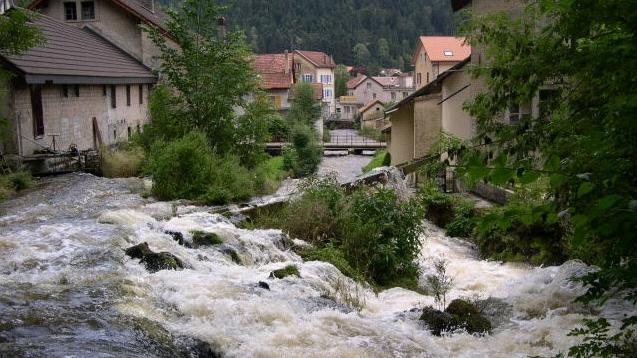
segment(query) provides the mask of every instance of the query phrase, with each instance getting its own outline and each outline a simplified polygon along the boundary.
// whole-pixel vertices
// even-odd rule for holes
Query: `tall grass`
[[[140,174],[144,160],[144,152],[142,148],[136,147],[131,147],[123,148],[113,150],[102,148],[101,153],[101,161],[102,175],[109,178],[128,177],[134,177]]]
[[[25,190],[33,185],[33,181],[32,177],[30,173],[26,171],[18,171],[6,175],[0,176],[0,201],[8,199],[12,197],[21,191]]]
[[[389,166],[391,163],[390,154],[385,150],[379,150],[375,155],[371,161],[364,167],[363,168],[363,172],[366,173],[376,168],[385,166]]]

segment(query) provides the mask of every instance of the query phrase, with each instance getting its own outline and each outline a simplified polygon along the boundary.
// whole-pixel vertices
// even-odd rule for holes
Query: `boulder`
[[[258,284],[259,287],[267,290],[270,290],[270,287],[268,283],[261,281],[259,281]]]
[[[148,271],[152,273],[162,270],[170,269],[175,270],[184,268],[183,262],[171,253],[165,252],[156,253],[149,249],[148,243],[145,242],[138,245],[136,245],[125,250],[126,254],[132,258],[139,259],[141,263],[143,263]]]
[[[173,239],[175,241],[179,243],[177,244],[184,245],[184,237],[182,233],[181,232],[166,230],[168,231],[164,231],[164,233],[170,235]]]
[[[241,259],[237,252],[234,248],[230,247],[225,247],[221,249],[222,253],[230,257],[235,264],[241,265],[243,264]]]
[[[451,314],[437,310],[432,307],[425,307],[421,316],[420,319],[426,323],[432,333],[437,336],[441,335],[442,331],[446,331],[452,329],[454,318]]]
[[[192,236],[193,244],[196,246],[209,246],[222,244],[223,240],[218,234],[214,233],[199,231],[193,231]]]
[[[452,301],[444,312],[430,307],[424,308],[420,320],[424,321],[434,335],[439,335],[444,331],[453,331],[457,329],[464,329],[471,334],[477,333],[481,334],[490,332],[492,327],[490,321],[482,315],[472,303],[461,299],[457,299]]]

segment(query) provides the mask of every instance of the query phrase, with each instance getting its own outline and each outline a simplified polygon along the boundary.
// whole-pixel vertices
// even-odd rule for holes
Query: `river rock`
[[[297,266],[293,265],[289,265],[281,269],[275,270],[271,272],[269,277],[271,278],[275,278],[282,279],[288,276],[296,276],[300,278],[300,274],[298,269]]]
[[[182,261],[174,255],[168,252],[156,253],[149,249],[148,243],[145,242],[138,245],[136,245],[125,250],[126,254],[132,258],[140,259],[140,262],[144,264],[147,270],[152,273],[162,270],[173,269],[171,270],[183,269],[184,265]]]
[[[181,232],[166,230],[168,231],[164,231],[164,233],[170,235],[173,239],[175,241],[180,245],[184,245],[184,237],[182,233]]]
[[[270,290],[270,287],[268,283],[261,281],[259,281],[258,284],[259,287],[267,290]]]
[[[420,320],[424,321],[434,335],[439,335],[444,331],[453,331],[457,329],[465,329],[469,334],[480,333],[488,333],[491,329],[491,324],[489,320],[483,316],[473,304],[469,302],[459,299],[452,301],[444,312],[435,309],[431,307],[424,308]]]
[[[199,231],[192,231],[192,240],[195,247],[202,246],[208,246],[223,244],[223,240],[218,234],[214,233]]]
[[[234,263],[239,264],[237,265],[242,265],[243,263],[239,255],[235,249],[231,247],[223,247],[221,250],[222,253],[230,257]]]

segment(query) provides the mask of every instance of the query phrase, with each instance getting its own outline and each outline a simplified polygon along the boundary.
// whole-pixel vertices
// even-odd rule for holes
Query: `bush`
[[[426,182],[418,189],[418,196],[422,201],[426,211],[426,217],[433,223],[438,226],[443,228],[453,221],[455,216],[454,207],[454,200],[453,196],[445,193],[442,193],[433,182]]]
[[[154,182],[152,191],[153,195],[162,200],[185,199],[197,200],[209,204],[223,204],[233,201],[249,199],[255,192],[254,177],[247,169],[240,166],[239,161],[235,156],[221,157],[215,154],[209,146],[204,134],[193,132],[182,138],[169,143],[157,142],[151,150],[147,168],[147,172],[152,175]]]
[[[357,281],[364,281],[364,275],[350,265],[344,252],[333,243],[329,242],[326,246],[319,248],[314,248],[301,253],[304,259],[309,260],[328,262],[336,267],[343,274]]]
[[[257,189],[259,194],[265,194],[265,195],[273,193],[279,188],[281,181],[289,174],[283,169],[284,165],[284,158],[281,156],[275,156],[273,157],[269,157],[254,169],[255,175],[255,188]]]
[[[292,143],[292,147],[287,147],[283,149],[284,165],[284,169],[291,171],[295,177],[304,177],[313,174],[317,169],[322,159],[322,149],[317,143],[313,130],[305,125],[296,125],[292,130],[291,137]]]
[[[385,150],[379,150],[375,155],[371,161],[363,168],[363,172],[366,173],[376,168],[391,165],[391,157],[389,153]]]
[[[290,129],[287,121],[279,115],[273,115],[270,119],[268,123],[268,132],[270,136],[270,141],[277,142],[286,142],[290,131]]]
[[[30,173],[26,171],[18,171],[0,177],[0,200],[5,200],[10,198],[18,192],[27,189],[33,185],[33,181],[32,177]]]
[[[359,135],[381,142],[384,142],[384,136],[382,132],[377,129],[368,127],[362,127],[359,131]]]
[[[131,147],[114,150],[110,150],[106,148],[102,148],[101,153],[101,163],[102,175],[109,178],[130,177],[138,176],[141,171],[144,158],[144,153],[141,147]]]

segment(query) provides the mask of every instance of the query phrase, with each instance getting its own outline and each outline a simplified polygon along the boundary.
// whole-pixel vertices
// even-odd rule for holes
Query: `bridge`
[[[329,151],[352,151],[357,152],[359,151],[384,149],[387,147],[387,143],[348,132],[347,134],[332,134],[329,142],[325,141],[322,144],[323,149]],[[267,143],[266,148],[268,151],[275,152],[281,151],[283,147],[292,144],[288,141],[284,142],[275,142]]]

